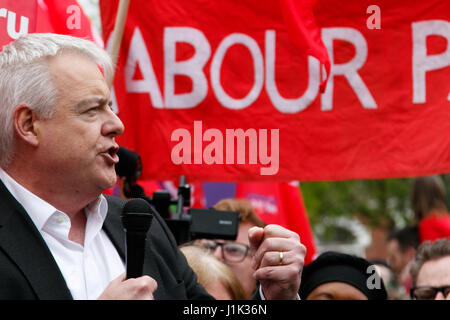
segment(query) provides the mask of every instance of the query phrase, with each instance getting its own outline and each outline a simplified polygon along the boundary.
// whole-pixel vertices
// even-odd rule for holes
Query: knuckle
[[[284,238],[293,239],[298,242],[300,242],[300,237],[297,233],[282,226],[275,224],[270,224],[266,226],[265,225],[264,232],[267,238],[268,237],[279,237]]]
[[[297,251],[301,254],[306,254],[306,250],[307,250],[305,246],[303,244],[299,243],[296,245]]]
[[[271,234],[275,232],[276,232],[276,231],[278,228],[278,226],[274,224],[270,224],[264,227],[266,233],[267,232]]]
[[[292,238],[287,239],[287,241],[292,248],[296,248],[301,246],[301,243],[299,241],[292,237]]]
[[[298,266],[294,264],[292,266],[292,264],[288,266],[287,265],[286,270],[284,270],[286,277],[287,278],[291,278],[299,275],[300,273],[301,268]]]
[[[275,239],[273,238],[268,238],[264,241],[263,245],[266,250],[271,248],[274,247],[275,243]]]
[[[307,250],[306,246],[302,244],[301,247],[302,253],[305,254],[306,254]]]
[[[139,286],[143,289],[150,288],[152,288],[156,286],[156,281],[152,278],[148,276],[144,276],[140,278]]]
[[[292,248],[292,252],[293,251],[300,255],[305,255],[307,250],[305,246],[299,242],[295,242],[295,241],[291,243]]]
[[[296,262],[301,265],[303,266],[305,257],[306,256],[302,253],[298,254],[296,254],[295,257],[294,261],[295,259],[295,263]]]
[[[270,224],[264,227],[264,235],[267,240],[267,238],[278,237],[280,234],[280,230],[281,226],[273,224]]]
[[[259,247],[256,254],[258,256],[262,259],[265,254],[269,251],[271,251],[270,249],[273,245],[273,240],[272,240],[269,238],[263,241]]]
[[[266,267],[259,269],[254,273],[254,276],[256,280],[267,280],[272,278],[275,272],[274,268],[272,267],[266,266]]]
[[[296,232],[292,232],[292,237],[296,242],[300,242],[301,240],[300,241],[300,237]]]
[[[262,274],[266,279],[270,279],[274,276],[275,270],[273,267],[267,267],[263,270]]]

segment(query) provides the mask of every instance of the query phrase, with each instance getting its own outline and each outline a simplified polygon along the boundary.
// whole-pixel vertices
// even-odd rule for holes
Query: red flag
[[[277,224],[295,232],[299,235],[302,243],[307,249],[305,260],[305,264],[309,263],[313,260],[316,250],[313,234],[310,225],[299,187],[297,182],[290,183],[286,182],[276,183],[254,183],[236,183],[236,198],[244,198],[250,200],[255,211],[266,224]]]
[[[36,32],[44,33],[47,32],[70,35],[90,40],[96,42],[100,47],[104,47],[102,39],[93,26],[90,20],[76,0],[38,0],[37,21],[37,28]]]
[[[16,39],[21,35],[34,32],[36,28],[36,1],[24,0],[0,0],[0,52],[2,47],[2,46]]]
[[[316,1],[317,0],[280,0],[283,15],[288,26],[288,30],[294,37],[296,41],[295,41],[300,47],[301,51],[316,58],[325,66],[326,72],[326,76],[323,80],[322,76],[320,86],[321,92],[325,92],[325,85],[330,73],[331,63],[326,48],[323,43],[321,38],[320,29],[317,25],[312,8]]]
[[[143,179],[173,180],[184,174],[188,181],[304,181],[394,178],[442,173],[450,171],[450,129],[447,85],[450,79],[448,54],[450,35],[448,17],[450,2],[435,0],[429,2],[379,0],[385,23],[380,31],[370,29],[366,10],[371,2],[358,0],[342,1],[318,0],[313,11],[321,28],[321,38],[327,49],[332,65],[325,93],[319,96],[320,64],[316,58],[304,57],[289,35],[279,0],[209,1],[207,7],[202,0],[143,1],[135,0],[129,9],[120,50],[114,84],[119,116],[127,129],[117,140],[122,146],[135,150],[141,155],[144,168],[142,175]],[[118,0],[100,1],[105,39],[109,39],[114,25]],[[316,42],[318,29],[304,41]],[[298,18],[308,30],[312,20]],[[304,13],[300,17],[313,15]]]

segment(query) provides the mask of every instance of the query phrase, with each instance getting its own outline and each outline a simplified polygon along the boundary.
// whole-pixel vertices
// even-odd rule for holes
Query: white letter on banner
[[[221,131],[217,129],[207,129],[203,135],[203,141],[212,141],[205,148],[203,152],[203,158],[205,163],[209,165],[212,164],[223,164],[223,136]]]
[[[270,163],[270,167],[264,167],[260,168],[260,175],[274,175],[278,173],[279,169],[279,129],[271,129],[271,155],[269,156],[268,152],[267,129],[259,129],[259,159],[261,164],[265,165]]]
[[[66,27],[70,30],[77,29],[77,30],[81,29],[81,8],[77,5],[71,5],[67,7],[66,12],[67,14],[71,14],[66,20]]]
[[[245,108],[254,102],[258,97],[262,89],[264,78],[264,69],[262,53],[256,41],[247,35],[239,33],[233,33],[224,38],[218,47],[211,63],[211,84],[216,97],[223,106],[228,108],[237,110]],[[253,60],[254,68],[254,85],[248,94],[243,99],[235,99],[229,96],[223,89],[220,80],[221,67],[226,53],[229,48],[236,44],[240,44],[244,46],[249,50]]]
[[[412,59],[413,79],[413,103],[426,103],[426,74],[428,71],[440,69],[450,65],[450,23],[443,20],[431,20],[429,21],[425,21],[412,23],[413,55]],[[433,55],[427,55],[427,51],[426,38],[431,35],[437,35],[446,38],[447,42],[447,47],[445,52]],[[450,93],[447,98],[450,102]]]
[[[20,28],[18,32],[15,30],[16,24],[16,13],[12,11],[8,11],[7,26],[7,32],[9,36],[13,39],[17,39],[22,35],[28,34],[28,30],[29,20],[27,17],[21,16],[20,19]]]
[[[305,93],[300,97],[296,99],[284,99],[279,93],[275,81],[275,31],[271,30],[267,30],[265,38],[266,72],[266,90],[273,105],[282,113],[296,113],[305,109],[314,101],[317,95],[319,87],[319,72],[320,64],[316,58],[309,56],[308,59],[308,68],[309,78],[308,87]]]
[[[246,164],[246,138],[248,138],[248,144],[249,164],[257,164],[257,147],[258,139],[256,130],[252,128],[248,129],[245,131],[240,128],[236,129],[226,129],[226,164],[234,164],[234,149],[236,139],[237,164]]]
[[[367,18],[366,23],[367,28],[371,30],[376,29],[381,29],[381,11],[379,6],[377,5],[369,5],[367,8],[366,13],[374,13],[369,17]]]
[[[368,51],[367,44],[362,34],[354,28],[337,27],[335,28],[322,28],[322,39],[327,49],[331,63],[331,71],[326,88],[325,93],[321,95],[321,109],[324,111],[330,111],[333,107],[332,99],[333,95],[334,79],[334,75],[342,75],[345,77],[356,94],[363,107],[367,109],[376,109],[377,105],[369,90],[360,76],[357,71],[363,66],[366,61]],[[343,64],[334,64],[333,46],[333,42],[335,39],[342,40],[352,43],[356,50],[355,58]]]
[[[185,164],[191,164],[191,133],[186,129],[180,128],[173,131],[171,135],[171,141],[179,141],[179,143],[172,148],[171,157],[172,162],[176,165]]]
[[[202,32],[194,28],[182,27],[166,27],[164,30],[164,55],[165,77],[165,104],[166,108],[181,109],[194,107],[203,101],[207,95],[208,87],[207,80],[203,72],[203,68],[210,56],[211,52],[210,44]],[[176,74],[189,76],[193,83],[193,89],[191,93],[175,94],[175,85],[174,77]],[[188,43],[195,48],[195,53],[193,57],[188,60],[176,62],[176,42],[183,42]]]
[[[132,36],[124,71],[125,75],[125,84],[128,92],[143,93],[149,93],[152,104],[155,108],[163,108],[163,102],[161,94],[148,51],[145,45],[145,43],[139,28],[136,27]],[[136,70],[137,64],[139,64],[143,79],[141,80],[132,80],[133,76]]]

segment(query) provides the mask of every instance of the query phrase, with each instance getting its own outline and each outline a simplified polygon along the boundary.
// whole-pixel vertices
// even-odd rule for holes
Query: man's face
[[[38,159],[51,176],[56,188],[66,187],[68,191],[90,195],[100,194],[103,190],[112,186],[116,180],[115,163],[119,160],[116,154],[118,147],[113,138],[124,131],[123,124],[111,110],[109,98],[110,93],[104,78],[97,65],[86,58],[75,54],[67,53],[51,58],[49,66],[52,79],[58,90],[59,96],[54,115],[51,119],[40,119],[37,124],[39,138]]]
[[[424,287],[428,286],[435,287],[450,286],[450,256],[445,256],[438,259],[430,260],[424,263],[420,269],[417,276],[416,287]],[[438,292],[434,298],[436,300],[441,300],[445,299],[450,300],[450,293],[445,298],[442,293]]]
[[[401,274],[401,273],[408,263],[409,261],[407,256],[406,253],[402,253],[399,247],[398,241],[394,239],[389,241],[388,240],[387,247],[388,261],[389,265],[392,269],[397,275]]]

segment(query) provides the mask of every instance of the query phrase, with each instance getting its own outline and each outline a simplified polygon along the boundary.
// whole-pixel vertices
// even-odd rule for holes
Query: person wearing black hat
[[[330,251],[322,254],[303,269],[301,284],[299,294],[301,299],[310,300],[387,300],[387,294],[383,281],[376,273],[375,268],[365,259],[351,255]]]

